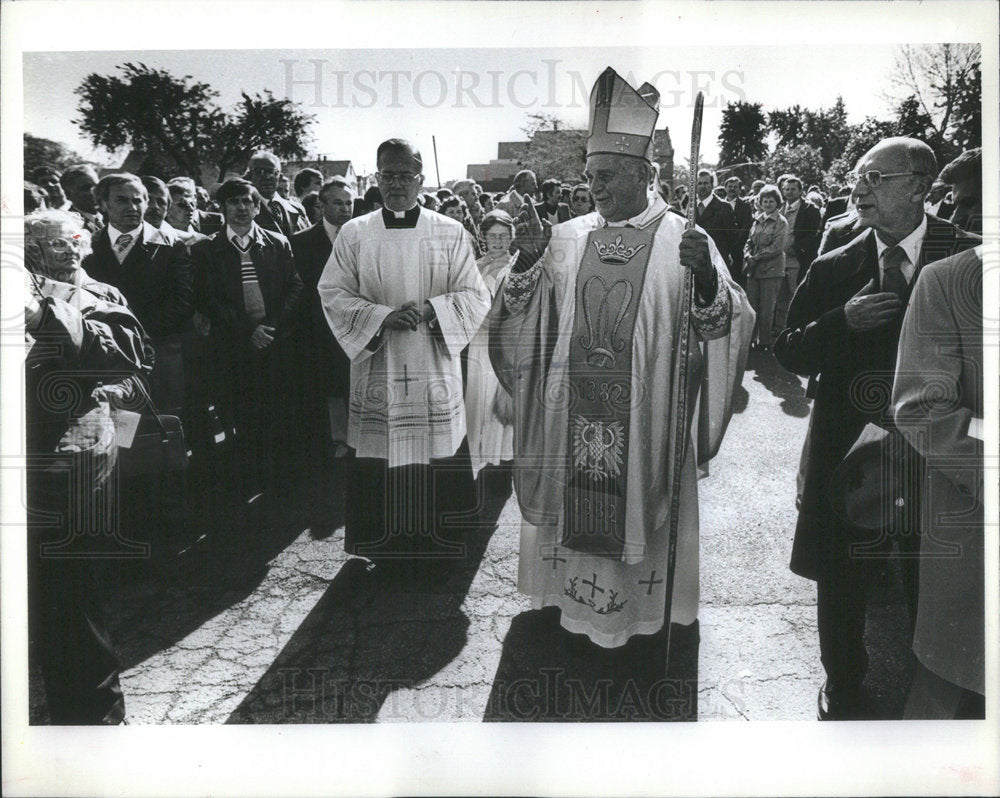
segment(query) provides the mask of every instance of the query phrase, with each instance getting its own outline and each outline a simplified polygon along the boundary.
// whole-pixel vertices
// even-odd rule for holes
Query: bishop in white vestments
[[[515,399],[515,480],[523,517],[518,588],[531,596],[535,608],[559,606],[562,627],[608,649],[623,646],[633,634],[654,634],[663,627],[668,543],[670,478],[674,468],[681,468],[679,526],[671,621],[693,626],[698,610],[698,505],[695,460],[705,461],[717,451],[730,416],[732,395],[741,380],[755,315],[712,241],[699,229],[685,230],[685,223],[652,191],[652,136],[658,112],[656,91],[648,84],[635,91],[610,68],[599,79],[592,93],[586,172],[598,210],[556,226],[541,258],[534,213],[523,214],[514,243],[523,243],[518,260],[495,299],[490,318],[491,351],[497,375]],[[691,440],[684,463],[673,463],[667,440],[675,417],[671,404],[680,306],[689,269],[694,275],[689,353],[688,410],[699,406],[698,446]],[[690,435],[693,413],[685,419],[685,434]]]

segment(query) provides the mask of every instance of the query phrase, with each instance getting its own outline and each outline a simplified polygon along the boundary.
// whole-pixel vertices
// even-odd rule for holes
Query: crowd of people
[[[518,583],[536,608],[559,607],[562,628],[601,649],[623,649],[632,637],[666,633],[698,643],[698,466],[716,454],[751,349],[808,379],[813,408],[803,452],[792,570],[817,582],[820,653],[828,677],[819,694],[820,719],[869,718],[863,621],[874,561],[856,554],[857,546],[900,551],[914,648],[921,664],[907,709],[908,717],[983,716],[982,448],[981,291],[979,151],[965,153],[940,171],[930,147],[913,139],[885,139],[862,157],[848,187],[806,187],[796,174],[763,177],[746,194],[740,177],[698,171],[696,197],[661,180],[651,156],[658,101],[648,84],[637,92],[609,68],[594,86],[585,174],[567,182],[521,170],[505,193],[486,192],[471,179],[424,191],[422,154],[410,143],[392,138],[377,148],[377,184],[359,197],[355,184],[308,168],[287,176],[271,151],[253,152],[244,175],[228,177],[210,194],[188,177],[96,173],[91,166],[34,169],[25,190],[26,296],[29,452],[101,455],[104,469],[87,468],[93,495],[106,491],[114,465],[107,425],[124,409],[178,416],[185,432],[192,475],[247,524],[246,507],[260,505],[265,526],[303,475],[347,461],[346,549],[371,561],[381,578],[433,580],[462,554],[462,529],[489,502],[505,502],[515,489],[523,518]],[[33,557],[33,608],[53,723],[117,723],[125,716],[112,647],[96,610],[100,589],[86,567],[58,565]],[[839,514],[828,485],[869,424],[903,437],[922,457],[921,512],[872,543]],[[183,511],[173,530],[130,530],[158,547],[169,537],[175,550],[206,522]],[[76,375],[74,407],[32,388],[49,370]],[[49,478],[28,480],[39,506],[62,506],[75,499]],[[947,383],[931,398],[921,386],[930,369]],[[690,442],[680,460],[669,446],[676,428]],[[930,541],[960,555],[920,558]],[[32,525],[33,552],[52,534]],[[624,91],[637,99],[623,106],[610,101]],[[948,508],[961,520],[940,523]],[[696,228],[685,224],[692,201]]]

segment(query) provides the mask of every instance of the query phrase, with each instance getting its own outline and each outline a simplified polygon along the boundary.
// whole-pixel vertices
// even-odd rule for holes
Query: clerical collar
[[[416,204],[406,211],[395,211],[382,207],[382,218],[387,229],[408,229],[416,227],[420,212],[420,205]]]

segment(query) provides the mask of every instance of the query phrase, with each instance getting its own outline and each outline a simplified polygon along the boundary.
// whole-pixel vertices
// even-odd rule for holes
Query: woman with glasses
[[[104,619],[95,557],[136,556],[137,544],[122,537],[110,518],[118,500],[111,490],[115,484],[116,438],[108,400],[130,394],[130,381],[151,371],[152,349],[142,327],[116,289],[90,279],[79,266],[91,243],[81,218],[62,210],[41,210],[25,216],[25,370],[26,446],[29,457],[41,457],[50,465],[59,464],[57,473],[37,466],[26,469],[28,505],[38,512],[28,515],[30,657],[39,664],[43,676],[49,720],[54,725],[116,725],[124,720],[125,706],[119,682],[119,662]]]
[[[510,396],[499,383],[490,362],[488,324],[484,322],[469,345],[466,398],[467,431],[473,471],[479,485],[480,496],[492,501],[505,501],[510,496],[512,483],[513,437],[513,410]],[[476,261],[483,279],[492,299],[516,258],[509,250],[514,234],[514,220],[503,210],[494,210],[484,216],[481,229],[486,243],[486,253]]]
[[[593,211],[595,206],[589,187],[586,183],[582,183],[575,186],[572,191],[569,204],[571,216],[576,217],[584,215]]]

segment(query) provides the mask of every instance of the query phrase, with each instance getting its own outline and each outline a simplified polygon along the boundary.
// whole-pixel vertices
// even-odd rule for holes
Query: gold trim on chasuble
[[[660,220],[645,229],[626,227],[603,227],[590,232],[576,281],[575,317],[569,355],[572,404],[569,413],[568,479],[565,495],[565,519],[562,545],[573,550],[620,560],[625,542],[625,508],[627,479],[629,418],[632,401],[632,343],[637,313],[654,236]]]

